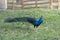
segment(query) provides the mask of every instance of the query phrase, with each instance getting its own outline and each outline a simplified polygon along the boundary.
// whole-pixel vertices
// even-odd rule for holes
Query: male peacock
[[[11,22],[9,23],[14,22],[18,22],[23,21],[24,22],[28,22],[34,25],[34,28],[37,28],[43,21],[43,17],[41,16],[40,18],[36,20],[36,19],[30,17],[26,17],[16,18],[9,18],[5,19],[5,22]]]
[[[31,19],[27,19],[28,22],[34,25],[34,28],[37,28],[42,22],[43,24],[43,17],[41,16],[40,18],[36,20],[32,18]]]

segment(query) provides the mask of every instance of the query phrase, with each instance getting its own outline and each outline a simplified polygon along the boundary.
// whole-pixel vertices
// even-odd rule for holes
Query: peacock
[[[38,27],[42,22],[43,24],[43,16],[40,17],[40,18],[36,20],[36,19],[33,18],[27,19],[28,22],[34,25],[34,28],[38,28]]]
[[[36,20],[35,18],[27,17],[15,18],[9,18],[5,19],[5,22],[10,22],[8,23],[15,22],[20,22],[20,21],[24,22],[28,22],[32,24],[33,26],[34,24],[34,28],[38,28],[38,27],[42,22],[43,24],[43,16],[40,17],[40,18]]]

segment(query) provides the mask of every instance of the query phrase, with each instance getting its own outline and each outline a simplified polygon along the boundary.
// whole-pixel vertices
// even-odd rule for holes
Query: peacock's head
[[[43,17],[42,15],[41,18]]]

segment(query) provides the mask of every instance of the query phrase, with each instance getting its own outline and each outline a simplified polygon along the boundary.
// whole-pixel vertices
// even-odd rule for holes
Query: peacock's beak
[[[43,17],[42,15],[41,17]]]

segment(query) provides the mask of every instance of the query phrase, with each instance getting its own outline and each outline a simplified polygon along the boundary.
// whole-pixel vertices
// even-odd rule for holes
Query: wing
[[[34,24],[36,21],[34,18],[29,18],[26,20],[30,23]]]

